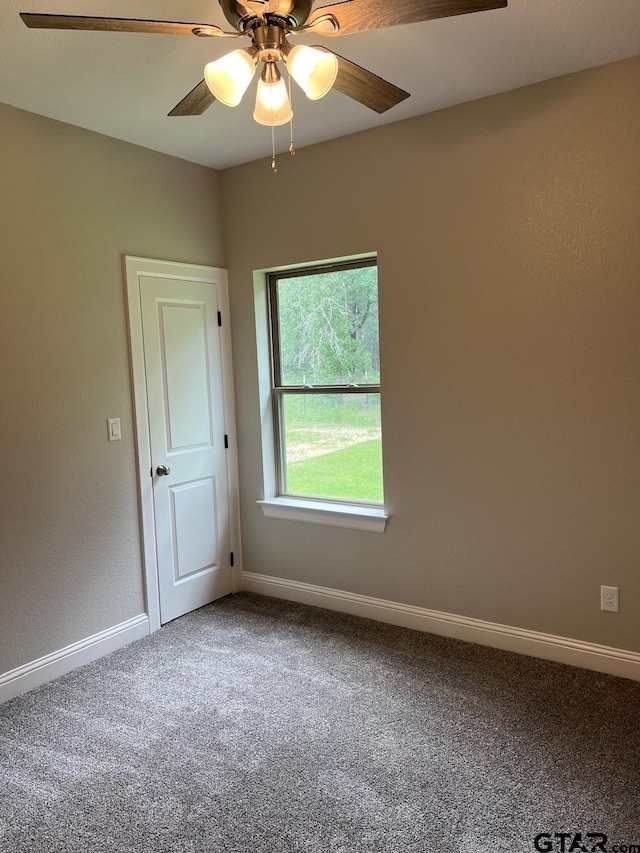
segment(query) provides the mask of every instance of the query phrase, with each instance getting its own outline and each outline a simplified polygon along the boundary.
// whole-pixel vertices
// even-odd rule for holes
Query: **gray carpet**
[[[612,843],[640,843],[640,684],[285,602],[242,593],[181,618],[158,633],[0,707],[0,851],[40,853],[163,853],[270,853],[308,851],[409,853],[533,851],[537,833],[604,832]]]

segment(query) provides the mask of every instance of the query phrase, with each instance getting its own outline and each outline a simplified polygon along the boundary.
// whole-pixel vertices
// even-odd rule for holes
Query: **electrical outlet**
[[[618,613],[619,611],[619,590],[617,587],[607,586],[601,586],[601,610]]]

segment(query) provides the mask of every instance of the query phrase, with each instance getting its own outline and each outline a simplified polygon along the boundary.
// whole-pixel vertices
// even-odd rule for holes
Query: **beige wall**
[[[0,674],[143,612],[122,254],[225,266],[219,211],[224,211],[226,261],[230,269],[240,441],[243,531],[246,569],[640,651],[637,609],[640,602],[640,399],[640,166],[640,59],[582,73],[307,149],[272,176],[267,160],[223,173],[221,209],[216,172],[0,105],[0,324]],[[384,536],[264,519],[254,502],[262,493],[252,271],[370,251],[379,252],[386,492],[392,519]],[[279,203],[268,230],[253,210],[247,240],[247,199],[256,192]],[[601,583],[621,586],[621,614],[600,614],[597,593]],[[123,441],[106,442],[106,417],[122,418]]]
[[[122,258],[126,254],[223,266],[218,197],[218,175],[214,171],[0,105],[0,407],[0,673],[124,621],[144,611]],[[108,444],[106,418],[121,417],[123,441]]]
[[[290,162],[282,155],[276,177],[265,160],[222,173],[225,245],[230,272],[238,413],[245,568],[253,571],[640,651],[640,241],[640,58],[562,78],[306,149]],[[379,252],[385,485],[391,520],[384,536],[263,518],[255,502],[262,490],[252,270],[337,257],[369,251]],[[619,585],[622,610],[618,616],[599,611],[599,584]],[[247,198],[260,197],[262,206],[248,214]],[[274,198],[273,213],[266,217],[266,200]]]

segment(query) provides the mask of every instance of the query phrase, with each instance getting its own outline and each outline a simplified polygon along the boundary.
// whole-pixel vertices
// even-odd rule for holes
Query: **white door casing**
[[[237,462],[226,273],[221,269],[126,257],[130,336],[135,402],[139,476],[147,604],[151,630],[172,619],[237,589],[241,566],[237,482]],[[170,474],[160,476],[155,471],[165,465]],[[217,325],[220,311],[222,326]]]

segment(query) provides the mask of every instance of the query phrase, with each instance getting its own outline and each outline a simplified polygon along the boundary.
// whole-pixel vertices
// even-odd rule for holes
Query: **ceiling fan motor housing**
[[[255,54],[259,60],[266,63],[279,61],[290,51],[291,47],[286,41],[285,32],[281,26],[266,25],[264,26],[258,26],[252,29],[251,33]]]
[[[264,14],[286,20],[291,28],[301,27],[311,15],[313,0],[269,0],[264,5]],[[244,31],[251,20],[256,18],[255,12],[246,4],[238,0],[219,0],[220,5],[227,20],[237,31]]]

